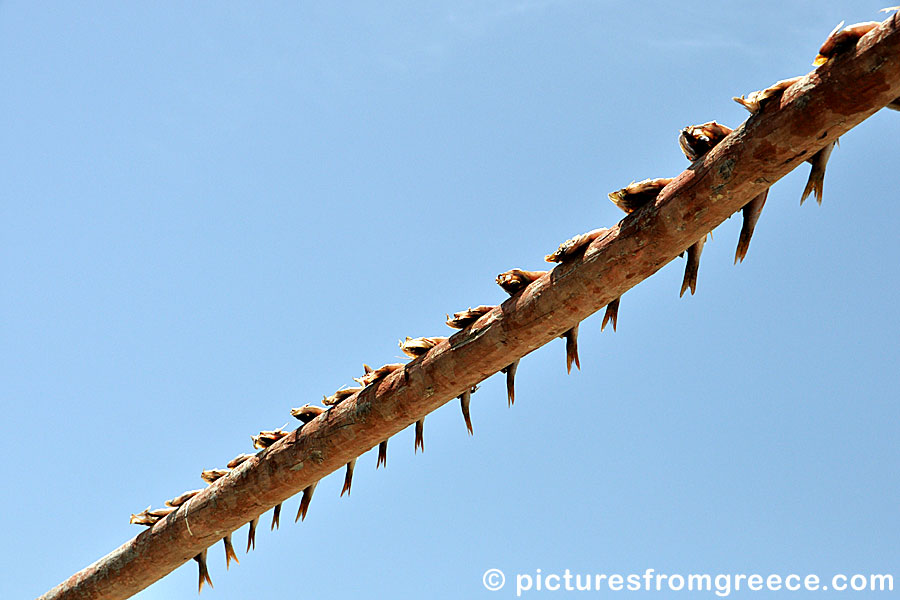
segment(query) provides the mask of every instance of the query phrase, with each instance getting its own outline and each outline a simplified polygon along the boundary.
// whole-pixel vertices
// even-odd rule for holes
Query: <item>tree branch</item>
[[[818,150],[900,96],[900,17],[895,14],[862,39],[856,49],[811,73],[787,90],[780,102],[753,116],[717,147],[677,177],[652,204],[629,216],[590,246],[582,258],[560,266],[430,352],[375,385],[370,386],[233,470],[162,521],[46,593],[42,598],[121,599],[137,593],[255,517],[306,488],[531,351],[551,341],[652,274]]]

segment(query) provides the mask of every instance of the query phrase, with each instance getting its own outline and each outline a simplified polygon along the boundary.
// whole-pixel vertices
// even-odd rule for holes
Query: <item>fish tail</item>
[[[415,424],[415,432],[414,453],[420,448],[424,453],[424,424],[425,418],[418,420]]]
[[[295,521],[300,520],[305,520],[306,515],[314,492],[318,483],[317,481],[304,489],[300,504]]]
[[[827,165],[831,154],[838,140],[836,140],[819,151],[809,160],[812,165],[807,183],[801,197],[801,205],[810,194],[814,194],[818,204],[821,205],[823,197],[824,178]]]
[[[578,332],[578,324],[564,334],[566,342],[566,355],[567,373],[571,373],[572,364],[574,363],[578,370],[580,370],[580,362],[578,354],[577,342]]]
[[[274,530],[280,527],[280,515],[282,506],[281,502],[274,507],[271,525],[269,530]]]
[[[204,583],[208,584],[211,588],[214,587],[209,574],[206,561],[207,550],[205,548],[201,553],[195,556],[194,559],[198,564],[199,577],[198,590],[198,594],[203,590]]]
[[[680,296],[683,296],[686,291],[690,289],[691,295],[695,294],[701,254],[706,240],[705,234],[702,239],[688,248],[687,260]]]
[[[613,331],[615,332],[617,328],[617,315],[621,298],[617,298],[607,305],[601,326],[601,333],[607,324],[611,322]]]
[[[231,538],[231,534],[227,534],[223,539],[223,543],[225,548],[226,562],[226,568],[227,570],[230,566],[231,559],[232,560],[239,564],[239,561],[234,549]]]
[[[751,239],[767,198],[768,189],[755,197],[747,204],[742,209],[742,226],[735,255],[734,263],[736,264],[743,261],[747,253]]]
[[[343,496],[345,491],[349,497],[351,489],[353,473],[356,462],[356,457],[346,464],[346,468],[345,477],[342,490],[340,495]]]
[[[517,368],[519,364],[519,360],[516,360],[505,369],[506,377],[506,383],[508,399],[508,407],[513,407],[515,400],[515,379]]]
[[[256,529],[259,519],[259,517],[252,519],[249,523],[249,528],[248,533],[247,546],[245,552],[249,552],[251,548],[255,549],[255,543]]]
[[[376,467],[377,468],[383,465],[386,469],[387,452],[388,440],[385,440],[379,444],[378,451],[378,456],[377,460]]]
[[[459,396],[462,413],[469,435],[473,435],[473,430],[470,413],[471,390],[467,389],[463,394]]]

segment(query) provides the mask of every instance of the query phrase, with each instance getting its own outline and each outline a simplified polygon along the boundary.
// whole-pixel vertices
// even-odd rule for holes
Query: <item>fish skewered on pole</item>
[[[496,283],[512,297],[526,288],[529,284],[538,279],[547,273],[547,271],[528,271],[520,269],[512,269],[496,276]],[[500,371],[506,374],[506,384],[508,399],[508,406],[513,406],[515,401],[515,378],[520,359],[519,358]]]
[[[600,228],[574,237],[562,243],[556,251],[546,256],[545,261],[549,262],[562,263],[572,261],[583,255],[588,246],[595,240],[601,238],[609,232],[608,228]],[[571,373],[571,369],[573,362],[580,371],[580,362],[578,354],[577,341],[579,327],[577,324],[561,336],[566,340],[566,359],[567,373]]]

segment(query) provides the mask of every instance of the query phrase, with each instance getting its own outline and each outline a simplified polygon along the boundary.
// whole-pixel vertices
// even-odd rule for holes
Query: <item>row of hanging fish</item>
[[[692,162],[699,160],[729,135],[733,130],[714,121],[684,128],[679,135],[679,144],[686,158]],[[853,25],[843,28],[843,22],[834,29],[823,44],[813,62],[816,67],[826,65],[841,55],[851,51],[862,36],[881,24],[873,21]],[[610,193],[609,198],[618,208],[629,214],[654,201],[660,193],[674,178],[654,178],[631,184],[623,189]],[[747,203],[742,209],[742,226],[734,258],[735,264],[743,261],[746,256],[752,236],[765,204],[768,193],[768,188]],[[800,199],[801,204],[813,193],[819,206],[822,202],[825,170],[833,149],[838,143],[837,139],[820,150],[807,160],[811,165],[809,177]],[[777,82],[768,88],[750,93],[746,98],[742,96],[733,98],[753,115],[760,113],[771,103],[779,101],[788,88],[804,77],[799,76]],[[680,293],[681,297],[689,288],[693,296],[696,290],[700,258],[708,233],[688,248],[685,271]],[[618,298],[608,306],[601,330],[608,320],[612,320],[614,330],[620,301]],[[900,97],[886,105],[889,109],[900,110]],[[891,7],[881,12],[898,11],[900,7]]]
[[[363,375],[354,379],[358,386],[342,388],[322,399],[325,406],[306,405],[291,410],[291,415],[301,422],[301,428],[333,407],[407,366],[402,363],[391,363],[375,369],[363,364]],[[699,160],[732,133],[732,129],[713,121],[684,128],[679,135],[678,142],[685,157],[692,162]],[[634,183],[608,194],[609,199],[627,215],[653,202],[673,178],[655,178]],[[842,28],[843,22],[827,37],[813,63],[817,67],[828,64],[842,54],[852,50],[860,38],[881,23],[865,22]],[[767,198],[767,189],[748,202],[741,210],[743,221],[735,255],[735,263],[743,261]],[[574,237],[561,244],[557,250],[545,257],[547,263],[566,263],[579,258],[592,242],[603,237],[610,230],[601,228]],[[734,99],[754,115],[763,112],[766,106],[780,99],[785,90],[802,78],[796,77],[780,81],[768,88]],[[801,196],[801,205],[811,193],[821,205],[825,170],[836,140],[819,151],[807,161],[812,165],[808,180]],[[167,501],[162,509],[148,508],[131,516],[130,523],[151,526],[189,503],[202,490],[191,490]],[[497,276],[496,283],[512,298],[549,272],[512,269]],[[695,294],[700,258],[707,234],[688,248],[686,265],[680,295],[689,290]],[[408,337],[399,343],[401,351],[413,360],[422,357],[448,337]],[[497,307],[481,305],[447,316],[446,325],[457,330],[464,330]],[[560,336],[566,340],[566,369],[580,368],[577,344],[578,324]],[[248,459],[254,458],[254,454],[240,454],[229,462],[224,469],[203,470],[201,477],[208,484],[212,484]],[[288,434],[282,427],[252,436],[253,447],[263,451]],[[506,375],[507,400],[510,407],[515,403],[515,378],[519,362],[518,358],[500,371]],[[473,434],[470,410],[471,395],[478,389],[473,386],[459,396],[461,411],[468,434]],[[304,488],[295,521],[304,520],[318,482]],[[198,592],[206,584],[212,585],[206,562],[207,549],[193,558],[199,565]],[[601,332],[609,322],[616,330],[620,298],[608,304],[601,326]],[[239,562],[229,533],[222,539],[227,570],[232,560]],[[356,462],[355,458],[346,464],[344,481],[340,495],[349,494]],[[415,423],[414,451],[424,450],[424,417]],[[249,522],[246,552],[255,547],[258,517]],[[379,444],[376,468],[386,466],[388,439]],[[270,530],[279,526],[282,504],[274,507]],[[900,97],[887,106],[900,111]]]
[[[191,501],[203,489],[195,489],[181,494],[165,502],[163,508],[153,509],[148,507],[139,513],[131,515],[129,523],[151,527],[183,506],[187,509]],[[208,469],[201,472],[201,479],[209,485],[228,475],[230,471],[256,455],[243,453],[228,462],[225,468]],[[263,431],[251,438],[254,448],[261,449],[267,448],[288,434],[282,427],[271,431]],[[207,567],[207,548],[194,557],[199,567],[199,576],[198,593],[207,584],[213,586]],[[239,562],[232,543],[232,534],[228,533],[223,539],[227,570],[231,561]],[[246,548],[246,552],[255,547],[256,530],[259,518],[250,520]],[[305,490],[297,518],[304,518],[315,484]],[[271,529],[279,527],[281,503],[274,508]]]

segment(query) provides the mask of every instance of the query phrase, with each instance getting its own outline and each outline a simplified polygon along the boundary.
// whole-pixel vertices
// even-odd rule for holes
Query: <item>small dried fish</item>
[[[693,162],[704,156],[708,152],[728,136],[733,130],[712,120],[711,122],[684,128],[679,135],[679,144],[687,159]],[[735,257],[735,263],[742,260],[746,255],[752,235],[766,201],[768,190],[755,197],[742,208],[742,226]],[[689,263],[697,267],[691,274],[686,267],[685,278],[682,289],[682,295],[693,280],[692,294],[696,287],[697,271],[699,267],[699,256],[702,252],[702,242],[689,251]]]
[[[787,89],[802,79],[803,75],[783,80],[781,80],[763,90],[751,92],[746,98],[743,95],[739,97],[735,97],[732,99],[745,107],[752,114],[759,113],[766,105],[774,101],[779,100]]]
[[[496,283],[502,288],[511,296],[526,288],[529,285],[546,274],[548,271],[527,271],[519,269],[512,269],[500,274],[496,278]]]
[[[411,338],[407,336],[406,339],[399,342],[399,346],[402,352],[413,359],[423,356],[433,348],[442,342],[448,339],[447,337],[427,337]]]
[[[377,369],[373,369],[367,365],[364,364],[364,375],[359,378],[354,378],[359,384],[365,387],[374,384],[394,372],[403,368],[405,365],[401,363],[392,363],[381,366]]]
[[[801,197],[801,205],[810,194],[814,193],[818,203],[821,204],[825,171],[830,155],[839,140],[835,139],[817,152],[807,160],[812,166],[807,183]],[[797,77],[780,81],[765,90],[752,92],[745,101],[743,97],[734,99],[754,114],[758,112],[764,108],[765,103],[780,99],[786,89],[801,79],[803,77]],[[757,203],[750,207],[750,211],[758,210],[756,216],[757,220],[765,201],[764,197],[758,196],[752,202]],[[735,261],[743,259],[740,241]],[[828,52],[834,52],[835,48],[822,47]],[[745,246],[750,246],[748,238]],[[745,223],[748,218],[745,214]],[[747,253],[745,248],[743,254]]]
[[[283,426],[277,429],[260,431],[258,435],[251,437],[254,448],[261,449],[265,449],[270,447],[275,443],[291,433],[283,430]]]
[[[587,248],[593,241],[602,237],[607,234],[609,230],[605,228],[600,228],[574,237],[561,244],[557,251],[545,257],[546,262],[564,262],[582,255]],[[570,373],[573,362],[580,371],[580,363],[577,346],[578,324],[560,336],[566,340],[566,356],[567,372]]]
[[[209,469],[201,472],[201,477],[206,483],[211,484],[223,477],[229,473],[229,469]]]
[[[339,404],[364,388],[360,387],[354,387],[352,388],[343,388],[334,392],[331,396],[323,397],[323,404],[327,406],[333,406]]]
[[[291,409],[291,415],[305,425],[321,414],[327,411],[325,408],[318,406],[307,404],[302,407]]]
[[[813,66],[820,66],[825,64],[841,53],[847,52],[856,46],[860,38],[881,24],[873,21],[867,22],[863,22],[848,26],[842,29],[844,22],[842,21],[834,29],[820,48],[819,52],[813,62]]]
[[[454,313],[452,318],[447,314],[446,324],[450,327],[456,329],[464,329],[474,323],[483,316],[497,307],[491,306],[482,305],[475,308],[469,308],[464,311]]]
[[[252,454],[243,453],[238,455],[230,461],[226,465],[230,470],[235,468],[247,460],[256,457]]]
[[[631,183],[626,187],[608,194],[608,198],[621,210],[627,214],[631,214],[637,210],[655,201],[661,192],[675,178],[654,178]],[[610,319],[617,320],[619,304],[617,301],[615,306],[606,310]],[[601,332],[608,318],[604,317],[604,324],[601,324]]]
[[[512,269],[499,274],[496,278],[496,283],[511,296],[513,296],[525,289],[530,284],[539,279],[548,273],[547,271],[528,271],[520,269]],[[500,371],[506,374],[506,383],[508,399],[508,404],[510,407],[514,404],[515,398],[515,376],[520,360],[518,359]]]
[[[642,207],[656,200],[659,194],[674,178],[656,178],[652,179],[648,179],[638,182],[633,182],[626,187],[608,194],[608,198],[620,209],[627,214],[630,214]]]
[[[688,159],[693,162],[697,160],[703,156],[718,144],[734,130],[726,126],[719,124],[715,121],[711,121],[698,125],[686,127],[680,132],[679,139],[679,144],[683,152]]]
[[[198,489],[185,492],[178,496],[165,502],[165,505],[169,507],[178,507],[182,505],[202,491],[203,490]]]
[[[601,238],[610,231],[606,228],[599,228],[576,236],[562,243],[555,252],[545,256],[545,261],[559,263],[571,260],[581,255],[594,240]]]
[[[149,506],[139,513],[131,515],[129,522],[131,524],[141,525],[150,527],[168,515],[176,511],[177,507],[166,506],[166,507],[156,509],[152,509]]]

